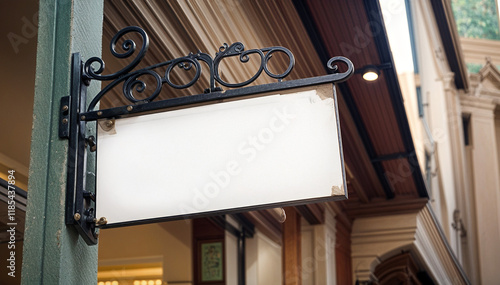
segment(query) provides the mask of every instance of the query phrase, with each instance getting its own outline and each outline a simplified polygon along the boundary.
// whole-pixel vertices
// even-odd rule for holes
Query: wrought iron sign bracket
[[[96,151],[95,136],[87,136],[87,123],[81,120],[80,115],[81,111],[86,107],[86,102],[88,82],[82,75],[82,63],[80,54],[74,53],[72,59],[72,72],[71,95],[61,98],[60,110],[59,133],[58,137],[68,139],[67,191],[66,196],[66,211],[65,216],[66,224],[71,224],[75,226],[80,234],[88,245],[93,245],[97,244],[98,234],[96,228],[98,221],[95,216],[95,193],[86,189],[87,183],[86,179],[87,175],[87,158],[88,152]]]
[[[86,189],[87,163],[87,153],[96,151],[98,147],[98,138],[96,134],[90,134],[86,124],[93,121],[104,120],[110,124],[116,119],[164,110],[168,108],[199,103],[239,97],[260,93],[326,83],[338,83],[346,80],[355,72],[352,62],[344,57],[332,57],[327,64],[332,73],[324,76],[288,81],[282,81],[293,69],[295,60],[291,51],[283,47],[274,47],[245,50],[243,44],[238,42],[231,45],[223,44],[214,57],[199,51],[183,57],[159,63],[140,69],[134,70],[143,59],[149,46],[149,38],[145,31],[138,27],[126,27],[117,33],[110,42],[111,55],[119,59],[129,59],[129,63],[122,69],[112,74],[103,75],[105,64],[101,58],[93,57],[84,62],[78,52],[72,55],[72,73],[71,94],[61,99],[59,130],[60,138],[69,139],[67,175],[66,222],[75,226],[87,244],[92,245],[97,244],[97,227],[106,225],[106,218],[96,219],[96,194],[90,189]],[[224,80],[219,71],[221,62],[230,57],[238,57],[241,63],[248,63],[251,55],[260,58],[260,65],[254,75],[248,80],[238,83],[231,83]],[[193,86],[200,78],[203,66],[208,67],[208,88],[201,94],[164,100],[155,100],[166,85],[175,89],[183,89]],[[120,89],[122,94],[130,103],[124,106],[100,110],[95,109],[100,100],[113,89]],[[274,53],[283,53],[289,58],[288,65],[283,73],[277,74],[271,72],[268,64]],[[109,82],[87,105],[87,88],[92,80]],[[191,71],[191,80],[185,84],[177,84],[172,71],[176,68],[181,71]],[[261,85],[247,86],[256,80],[264,72],[279,82]],[[138,35],[143,43],[138,50],[135,40],[124,38],[132,34]],[[340,62],[346,66],[346,71],[340,73],[336,64]],[[153,82],[153,88],[147,88],[145,78],[150,78],[149,82]],[[233,89],[224,91],[216,84]],[[120,51],[116,50],[120,42]]]

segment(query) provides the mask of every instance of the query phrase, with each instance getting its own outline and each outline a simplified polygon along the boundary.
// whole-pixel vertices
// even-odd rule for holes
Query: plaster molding
[[[474,94],[474,92],[478,92],[476,90],[481,84],[481,77],[479,74],[475,73],[476,74],[471,74],[469,75],[470,89],[468,94]]]
[[[435,279],[446,284],[467,284],[468,281],[464,279],[463,274],[446,240],[440,232],[440,228],[431,212],[430,206],[426,206],[417,212],[401,215],[359,218],[354,221],[351,237],[352,241],[352,260],[354,277],[361,282],[375,281],[374,271],[378,264],[391,257],[398,254],[403,250],[409,251],[415,258],[420,269],[425,270]]]
[[[361,282],[376,281],[374,273],[376,266],[382,262],[382,256],[399,249],[405,248],[409,249],[414,241],[417,228],[416,219],[417,212],[409,214],[374,217],[359,218],[354,221],[351,235],[352,261],[354,277]]]
[[[486,58],[486,63],[477,74],[470,74],[470,81],[471,91],[469,94],[470,97],[475,97],[491,99],[495,104],[500,104],[500,72],[496,66],[493,63],[490,58]]]
[[[463,57],[458,33],[452,11],[451,2],[445,0],[417,1],[415,2],[424,3],[433,10],[427,10],[428,18],[431,17],[435,22],[434,34],[439,33],[437,42],[440,44],[437,50],[444,53],[447,56],[440,61],[439,72],[444,73],[449,72],[450,70],[455,72],[455,83],[460,89],[468,90],[468,82],[467,71]],[[440,58],[440,53],[435,56]]]
[[[462,49],[464,56],[464,60],[467,62],[482,63],[487,56],[494,62],[500,63],[500,42],[495,40],[480,39],[464,38],[460,38]]]
[[[409,213],[416,212],[423,208],[428,202],[428,198],[414,198],[405,200],[404,199],[382,200],[378,200],[372,199],[369,204],[358,202],[350,202],[350,207],[345,210],[348,216],[352,218],[371,217],[385,215],[389,215],[404,214]]]
[[[418,231],[416,233],[416,240],[414,244],[415,252],[426,264],[428,272],[438,280],[444,284],[466,284],[466,280],[463,280],[460,270],[457,266],[454,259],[454,253],[448,248],[445,240],[443,240],[438,228],[432,216],[430,207],[425,207],[417,216]]]
[[[442,54],[443,51],[441,38],[438,31],[439,31],[431,4],[429,1],[415,1],[414,7],[412,7],[412,10],[417,11],[417,8],[420,12],[422,17],[415,17],[415,20],[421,20],[425,30],[419,34],[423,36],[425,35],[426,39],[422,40],[421,44],[430,44],[430,48],[434,51],[436,56],[432,59],[436,65],[438,73],[439,74],[445,73],[450,71],[449,66],[446,58]]]
[[[475,97],[467,95],[460,95],[460,102],[462,109],[462,113],[473,113],[478,115],[482,114],[484,116],[488,116],[494,117],[494,112],[496,105],[493,99],[486,97]]]

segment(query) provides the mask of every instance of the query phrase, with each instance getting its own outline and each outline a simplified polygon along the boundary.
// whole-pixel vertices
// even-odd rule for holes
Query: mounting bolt
[[[68,105],[64,105],[62,108],[62,111],[65,112],[69,110],[69,109]]]
[[[90,150],[91,152],[95,152],[97,150],[97,146],[95,141],[95,137],[93,136],[91,136],[86,139],[86,145],[90,146]]]
[[[67,124],[68,123],[68,119],[66,118],[65,117],[62,121],[63,124]]]
[[[98,121],[99,125],[104,131],[108,132],[113,130],[115,124],[115,120],[113,119],[106,119],[104,120],[100,120]]]
[[[95,223],[95,218],[91,217],[92,216],[87,216],[86,221],[88,223]]]
[[[103,115],[102,114],[102,111],[98,111],[97,114],[99,116]]]
[[[75,213],[74,215],[74,219],[77,221],[79,221],[81,219],[81,215],[79,213]]]
[[[127,111],[132,111],[133,107],[134,106],[128,106],[127,109]]]
[[[106,225],[107,223],[107,219],[105,217],[101,217],[97,222],[96,220],[96,225],[100,226],[101,225]]]
[[[81,118],[81,120],[85,120],[86,118],[86,117],[82,115]]]

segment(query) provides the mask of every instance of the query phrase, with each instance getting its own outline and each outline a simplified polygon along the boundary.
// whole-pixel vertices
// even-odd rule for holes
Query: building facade
[[[500,262],[500,145],[500,123],[497,110],[500,86],[500,73],[494,62],[497,54],[484,52],[489,58],[477,73],[468,72],[466,61],[483,57],[478,54],[478,48],[496,44],[460,38],[450,1],[373,1],[367,0],[345,1],[288,0],[270,1],[195,1],[128,1],[109,0],[90,3],[55,1],[40,4],[38,35],[37,75],[48,74],[48,66],[54,66],[53,82],[59,89],[55,91],[43,78],[37,76],[25,230],[19,230],[18,245],[24,245],[22,277],[14,280],[27,284],[34,282],[120,284],[442,284],[494,284],[500,275],[495,268]],[[128,64],[110,53],[108,45],[115,34],[125,26],[141,26],[150,36],[150,48],[143,62],[144,67],[200,50],[214,56],[223,43],[243,42],[247,49],[281,45],[291,50],[297,60],[294,69],[287,80],[327,75],[326,61],[333,56],[345,56],[355,64],[356,72],[347,82],[336,84],[348,195],[348,200],[303,205],[117,228],[100,229],[98,246],[87,247],[72,228],[64,224],[64,205],[55,201],[65,201],[65,140],[58,139],[50,117],[56,117],[60,90],[69,87],[70,52],[82,52],[84,58],[101,55],[106,64],[104,74],[112,73]],[[403,40],[387,32],[401,14],[405,18],[413,66],[412,70],[398,70],[394,41]],[[257,62],[233,60],[222,67],[224,78],[231,82],[244,82],[259,68]],[[162,100],[204,93],[206,78],[187,90],[167,90],[156,100]],[[101,99],[101,109],[131,104],[117,91]],[[378,71],[378,80],[366,82],[361,75],[371,67]],[[15,168],[16,156],[0,161],[5,169]],[[177,72],[172,77],[179,82],[190,81],[189,73]],[[273,68],[280,69],[285,59],[275,54]],[[255,84],[271,83],[274,79],[261,77]],[[7,274],[2,272],[1,282],[11,282]],[[42,102],[51,102],[52,107],[43,106]]]

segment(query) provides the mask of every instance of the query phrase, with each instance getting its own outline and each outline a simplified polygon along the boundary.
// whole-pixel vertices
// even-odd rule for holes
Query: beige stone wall
[[[444,236],[439,233],[439,228],[430,205],[417,212],[398,215],[359,218],[354,221],[352,232],[352,258],[354,279],[361,282],[378,281],[374,274],[376,266],[388,259],[403,252],[408,252],[432,278],[440,284],[467,284],[460,274],[460,269],[455,262],[451,252],[447,249],[443,240]]]
[[[484,82],[484,84],[473,84],[477,87],[473,91],[474,96],[468,95],[461,96],[462,111],[470,116],[471,141],[470,152],[470,169],[472,200],[471,206],[472,221],[477,231],[470,234],[477,234],[478,240],[476,247],[479,267],[478,278],[482,284],[491,284],[496,282],[500,276],[500,274],[496,268],[500,261],[500,207],[500,175],[498,155],[498,146],[496,130],[495,110],[497,106],[491,89],[482,86],[492,86],[491,82]],[[482,80],[492,80],[492,78],[483,73]]]
[[[500,277],[500,273],[491,266],[500,263],[500,210],[500,185],[499,178],[500,144],[500,120],[498,114],[500,99],[500,73],[496,67],[500,62],[489,61],[478,75],[470,75],[470,90],[458,90],[454,84],[454,75],[450,70],[444,50],[445,45],[449,44],[441,40],[429,1],[416,1],[411,3],[415,27],[416,46],[419,62],[419,74],[415,81],[415,86],[421,86],[423,100],[425,105],[425,120],[415,118],[411,90],[412,80],[400,75],[401,85],[412,132],[417,151],[423,148],[432,152],[432,183],[431,205],[451,247],[473,284],[492,284]],[[498,56],[498,42],[464,40],[464,55],[466,60],[478,61],[478,59],[488,57],[495,60]],[[470,116],[470,131],[471,146],[465,146],[462,116]],[[426,144],[426,136],[432,144]],[[426,129],[425,122],[430,128]]]

